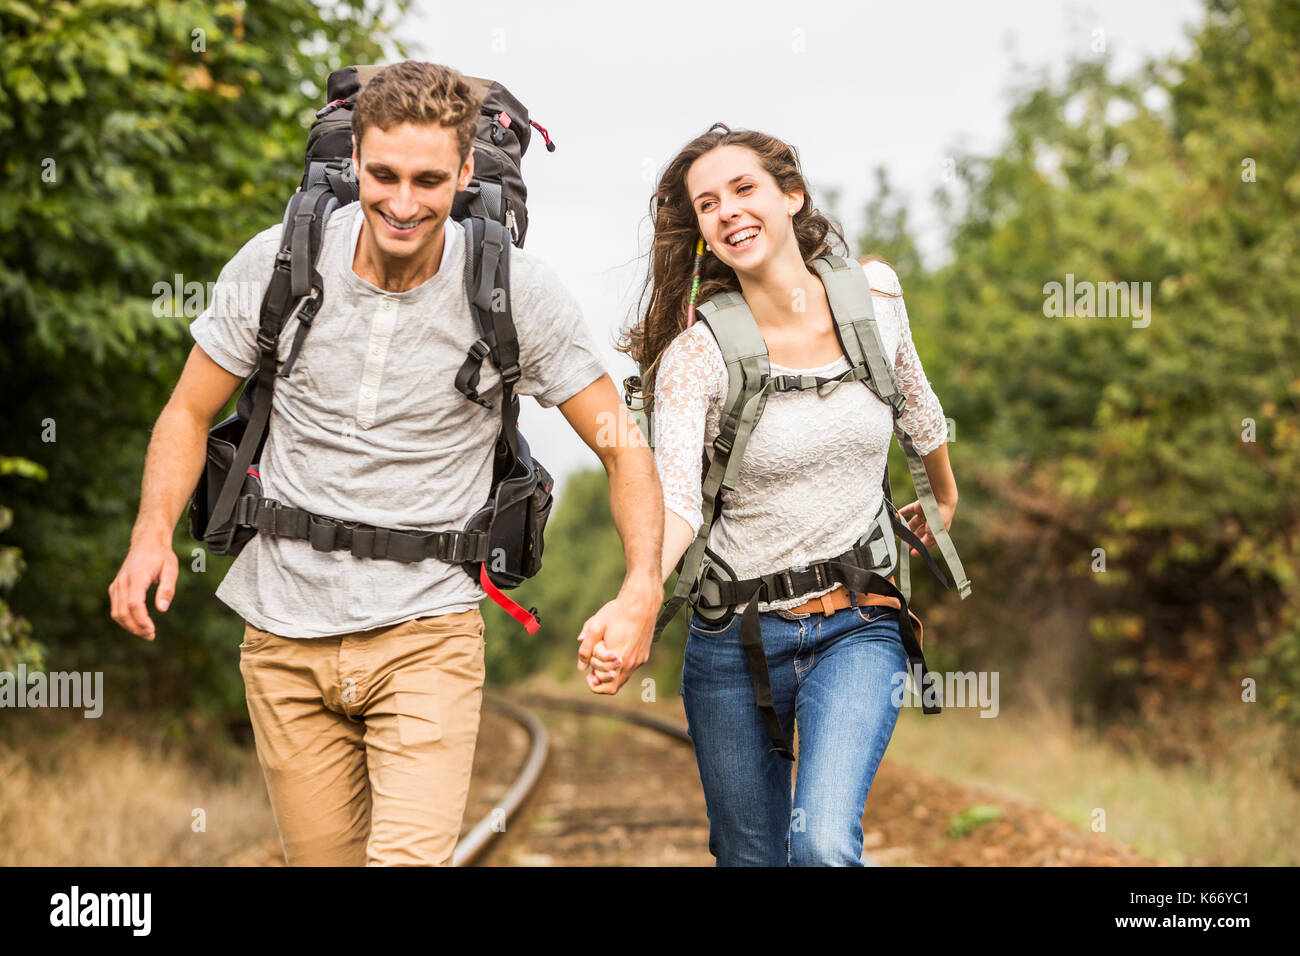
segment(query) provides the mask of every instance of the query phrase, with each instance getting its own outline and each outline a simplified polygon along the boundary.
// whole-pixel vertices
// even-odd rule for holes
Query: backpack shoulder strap
[[[930,529],[962,598],[969,596],[971,586],[942,518],[923,462],[910,437],[898,422],[907,399],[899,390],[891,362],[886,359],[873,308],[870,284],[861,265],[837,256],[824,256],[814,260],[813,264],[823,281],[835,320],[841,344],[852,365],[864,365],[869,373],[864,383],[893,410],[895,431],[905,455],[915,490]],[[899,569],[900,590],[910,599],[909,553],[900,550]],[[907,526],[895,510],[888,493],[888,469],[886,465],[885,490],[892,521],[896,529]],[[937,575],[937,568],[927,553],[925,557]]]
[[[719,451],[727,461],[719,484],[723,491],[733,490],[741,459],[753,428],[762,412],[769,392],[770,368],[765,341],[743,296],[735,292],[717,294],[698,308],[696,313],[713,335],[718,345],[728,372],[728,389],[718,436],[714,443],[715,461]]]
[[[717,342],[727,368],[728,388],[718,434],[713,443],[713,454],[702,481],[702,524],[695,538],[683,556],[673,595],[665,604],[656,623],[655,640],[681,606],[692,598],[698,588],[704,567],[705,553],[711,529],[720,514],[723,493],[733,489],[747,443],[773,385],[765,342],[742,295],[733,291],[715,295],[696,308],[696,316],[705,323]]]
[[[482,217],[471,216],[462,220],[465,243],[464,283],[472,315],[479,333],[455,378],[455,387],[469,399],[485,407],[491,407],[491,403],[479,396],[477,389],[483,360],[490,355],[493,362],[512,385],[518,378],[518,342],[509,301],[508,276],[509,241],[502,241],[503,226]]]
[[[510,235],[504,226],[494,220],[471,216],[462,221],[465,232],[465,285],[470,307],[479,335],[455,377],[455,387],[468,398],[485,407],[491,408],[491,403],[478,394],[477,390],[483,359],[488,356],[499,371],[502,381],[502,435],[513,456],[519,453],[517,423],[519,404],[513,388],[521,376],[518,338],[512,312],[509,280]]]
[[[276,378],[288,376],[324,297],[321,278],[315,266],[323,243],[324,224],[339,203],[329,181],[321,181],[304,190],[295,191],[287,207],[275,266],[261,302],[257,340],[259,351],[258,365],[237,400],[237,415],[247,423],[207,525],[204,538],[227,546],[235,530],[233,520],[245,473],[252,462],[259,459],[268,429]],[[277,371],[278,340],[282,331],[296,317],[298,329],[283,367]]]
[[[728,372],[728,390],[724,405],[725,410],[733,408],[746,382],[759,382],[768,372],[766,347],[743,298],[738,293],[720,292],[697,307],[696,314],[710,330],[719,346]],[[654,438],[652,433],[653,409],[644,396],[641,373],[624,379],[625,404],[653,450]],[[719,436],[729,436],[724,440],[730,442],[728,422],[724,419]]]
[[[866,383],[878,397],[893,409],[895,418],[904,410],[906,399],[898,389],[891,362],[886,359],[875,316],[869,282],[861,265],[838,256],[826,255],[813,260],[813,265],[823,282],[834,318],[841,347],[852,366],[865,366]]]

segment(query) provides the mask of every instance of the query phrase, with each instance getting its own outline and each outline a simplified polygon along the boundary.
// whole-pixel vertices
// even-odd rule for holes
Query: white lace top
[[[829,559],[847,550],[868,530],[883,501],[882,483],[892,431],[892,411],[861,381],[834,384],[821,390],[770,392],[739,467],[735,491],[724,494],[722,513],[712,530],[709,545],[742,579]],[[727,392],[727,369],[714,337],[701,322],[680,334],[665,351],[656,380],[653,419],[655,454],[667,508],[680,516],[697,532],[702,524],[701,448],[711,456]],[[930,386],[911,338],[910,327],[897,275],[887,264],[872,261],[863,267],[872,286],[874,312],[886,356],[892,356],[898,387],[908,401],[899,421],[923,456],[946,442],[946,421],[939,401]],[[791,369],[772,362],[772,374],[834,375],[850,367],[843,355],[833,363],[813,369]],[[835,588],[839,584],[784,600],[758,603],[760,611],[792,607]]]

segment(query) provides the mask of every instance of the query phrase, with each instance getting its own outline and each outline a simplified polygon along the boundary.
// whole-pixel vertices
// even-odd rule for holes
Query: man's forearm
[[[663,539],[664,516],[662,494],[652,454],[648,448],[635,446],[621,450],[610,462],[607,469],[609,479],[611,514],[623,545],[626,567],[624,586],[620,594],[634,590],[638,596],[657,601],[662,594],[662,583],[659,576]]]
[[[174,529],[199,478],[205,461],[208,426],[185,410],[167,405],[155,423],[147,453],[142,484],[140,509],[132,532],[131,545],[146,539],[162,540],[170,545]]]

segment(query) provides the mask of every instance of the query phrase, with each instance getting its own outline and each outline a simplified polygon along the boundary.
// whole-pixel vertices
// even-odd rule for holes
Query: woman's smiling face
[[[804,199],[802,192],[783,193],[774,179],[763,167],[756,153],[744,146],[726,145],[708,151],[693,162],[684,179],[703,238],[718,259],[738,273],[757,273],[782,253],[788,242],[797,245],[791,223],[791,210],[799,211]]]

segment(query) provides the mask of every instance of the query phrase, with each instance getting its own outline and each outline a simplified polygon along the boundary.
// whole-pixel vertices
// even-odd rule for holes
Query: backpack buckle
[[[234,523],[238,526],[256,526],[256,515],[259,500],[258,496],[250,494],[241,496],[237,501],[234,511]],[[274,500],[267,498],[268,502]]]
[[[495,250],[498,260],[504,250],[504,246],[489,232],[482,237],[481,245],[485,247],[490,247]]]
[[[447,560],[452,563],[468,563],[477,561],[480,556],[479,552],[488,550],[479,546],[487,541],[486,535],[473,535],[468,532],[444,532],[443,549],[448,555]],[[482,558],[486,559],[489,555],[483,553]]]
[[[500,370],[500,374],[503,382],[510,384],[516,382],[521,376],[520,366],[516,363],[512,363],[511,365]]]
[[[624,379],[624,400],[627,407],[631,409],[634,408],[633,401],[634,393],[640,393],[642,389],[642,383],[640,375],[631,375]]]
[[[315,113],[317,119],[322,118],[345,104],[345,100],[337,99],[332,101]]]
[[[795,596],[795,589],[789,569],[780,572],[776,575],[776,579],[780,586],[777,591],[785,591],[778,596],[782,599],[787,599]]]
[[[310,325],[315,315],[320,300],[318,288],[313,287],[308,294],[300,299],[285,321],[285,326],[296,317],[302,324]]]

